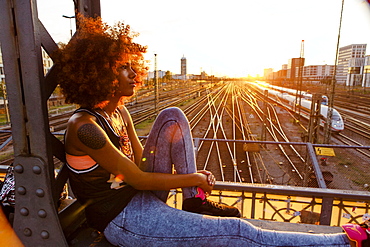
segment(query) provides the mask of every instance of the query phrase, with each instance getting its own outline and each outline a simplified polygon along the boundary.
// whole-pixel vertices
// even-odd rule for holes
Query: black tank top
[[[73,168],[67,164],[69,171],[69,178],[72,190],[77,199],[85,207],[85,212],[88,224],[92,227],[100,231],[104,231],[105,227],[123,210],[137,192],[137,190],[123,182],[118,189],[116,188],[111,188],[112,183],[107,181],[112,179],[111,174],[106,170],[97,164],[88,169],[82,170],[78,170]],[[96,118],[98,123],[105,131],[113,144],[124,153],[127,157],[132,158],[132,152],[131,145],[127,136],[117,135],[106,119],[98,113],[89,109],[80,108],[75,112],[86,112]],[[128,152],[129,147],[131,151],[131,156]]]

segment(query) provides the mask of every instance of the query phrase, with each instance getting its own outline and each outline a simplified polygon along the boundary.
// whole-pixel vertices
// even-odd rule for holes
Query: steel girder
[[[57,157],[60,161],[65,161],[63,144],[50,133],[48,117],[47,101],[56,86],[55,74],[55,67],[44,77],[41,46],[52,58],[52,54],[58,47],[38,18],[36,0],[0,0],[0,40],[2,51],[6,84],[8,96],[14,149],[14,160],[16,187],[16,203],[13,228],[25,246],[68,246],[66,239],[63,232],[62,220],[58,214],[57,205],[60,193],[67,179],[66,173],[63,168],[55,179],[53,157]],[[76,10],[88,16],[100,15],[100,0],[74,0]]]

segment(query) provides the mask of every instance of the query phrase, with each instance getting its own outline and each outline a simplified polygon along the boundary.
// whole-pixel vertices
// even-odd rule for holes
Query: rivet
[[[22,186],[18,187],[17,190],[18,194],[23,195],[27,194],[26,193],[26,188]]]
[[[41,169],[39,165],[38,167],[37,165],[32,168],[32,169],[35,174],[40,174],[41,173]]]
[[[38,216],[42,218],[45,218],[47,215],[46,211],[42,209],[38,211]]]
[[[17,164],[14,168],[14,171],[18,173],[23,173],[23,166],[21,164]]]
[[[48,232],[44,230],[44,231],[41,232],[41,237],[44,239],[48,239],[49,237],[49,233]]]
[[[31,236],[32,234],[32,233],[31,229],[27,228],[25,228],[23,232],[24,235],[27,236]]]
[[[39,188],[39,189],[36,190],[36,195],[39,197],[44,197],[45,193],[44,190]]]
[[[28,216],[29,214],[29,210],[26,208],[21,208],[20,210],[20,214],[23,216]]]

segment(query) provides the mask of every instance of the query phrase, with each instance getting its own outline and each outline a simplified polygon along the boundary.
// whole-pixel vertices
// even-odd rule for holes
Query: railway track
[[[370,100],[370,96],[366,95],[356,94],[337,94],[335,100],[335,106],[341,114],[345,120],[345,130],[335,137],[344,144],[350,146],[354,145],[357,146],[366,146],[370,145],[370,106],[369,108]],[[367,158],[370,158],[370,150],[362,149],[356,149],[358,153],[362,155]]]
[[[128,109],[132,115],[135,125],[154,117],[157,112],[153,107],[154,96],[152,91],[144,91],[139,93],[139,95],[130,99],[126,104]],[[158,111],[165,108],[178,105],[201,94],[206,89],[195,85],[194,85],[183,88],[179,88],[172,91],[162,90],[159,95]],[[62,134],[66,127],[68,120],[73,113],[74,110],[49,117],[49,124],[51,132]],[[11,137],[11,127],[4,127],[0,133],[0,150],[4,150],[7,146],[10,150],[12,144]],[[6,167],[13,162],[13,158],[6,158],[0,161],[0,166],[7,168]]]
[[[257,146],[258,151],[248,151],[248,145],[244,145],[239,143],[225,141],[228,140],[244,140],[251,141],[255,140],[259,133],[253,126],[256,123],[251,122],[247,116],[254,114],[257,121],[261,123],[266,117],[266,130],[269,136],[268,140],[277,141],[283,141],[288,142],[289,140],[277,116],[274,105],[270,104],[265,111],[259,106],[261,98],[252,94],[245,86],[237,83],[229,83],[215,93],[210,93],[205,104],[197,112],[193,120],[191,117],[193,136],[199,138],[210,138],[218,141],[201,141],[197,148],[198,155],[197,159],[198,169],[208,169],[212,171],[218,180],[223,181],[259,183],[270,183],[303,185],[304,175],[303,176],[305,160],[293,145],[278,145],[277,147],[280,151],[279,161],[273,158],[269,159],[269,152],[266,147],[261,146]],[[261,155],[262,151],[266,154],[266,158]]]
[[[161,91],[160,100],[157,106],[158,111],[166,107],[179,105],[185,100],[192,100],[192,102],[184,111],[188,117],[191,125],[193,136],[201,140],[197,145],[197,161],[198,169],[208,169],[214,173],[218,181],[261,183],[304,186],[307,181],[307,174],[311,172],[307,168],[303,150],[300,146],[276,144],[258,145],[247,145],[240,142],[229,140],[244,140],[251,141],[264,140],[278,142],[296,142],[298,130],[304,125],[298,126],[295,131],[288,128],[281,121],[282,111],[291,117],[295,117],[283,107],[265,100],[266,99],[241,82],[231,82],[218,87],[209,88],[193,86],[177,91]],[[156,112],[153,108],[154,96],[147,91],[125,103],[133,116],[135,124],[139,123],[155,116]],[[57,131],[62,130],[71,113],[70,112],[50,120],[50,125]],[[214,139],[211,142],[202,139],[206,138]],[[265,132],[263,137],[261,130]]]
[[[346,145],[351,146],[366,146],[364,145],[350,137],[340,133],[339,135],[338,133],[337,139],[339,140]],[[362,149],[356,148],[357,151],[363,155],[368,158],[370,158],[370,150],[366,149]]]
[[[336,94],[334,109],[335,108],[341,114],[345,121],[345,130],[339,135],[332,134],[334,140],[336,139],[347,145],[355,145],[364,146],[370,145],[370,110],[369,106],[370,102],[370,96],[366,95],[351,94],[343,93]],[[307,130],[305,126],[306,125],[302,125],[302,118],[299,118],[292,113],[292,117],[294,118],[296,122],[301,124],[302,130],[306,132]],[[367,156],[367,152],[362,150],[358,152]],[[280,101],[280,106],[285,104]],[[323,135],[322,131],[320,135]]]
[[[329,171],[337,175],[331,187],[343,189],[352,188],[356,190],[368,190],[368,181],[370,178],[368,175],[368,168],[369,151],[368,147],[370,146],[369,130],[370,116],[369,111],[370,97],[362,94],[351,94],[350,97],[345,93],[338,97],[341,93],[337,93],[334,104],[334,108],[337,109],[344,118],[345,128],[339,135],[332,133],[331,144],[335,144],[345,148],[340,148],[333,150],[335,157],[319,156],[319,160],[320,164],[324,160],[322,169]],[[301,132],[307,132],[304,130],[308,123],[303,119],[298,119],[293,113],[290,118],[301,125]],[[319,131],[319,137],[323,136],[322,128]],[[319,90],[311,90],[316,93],[323,93]]]

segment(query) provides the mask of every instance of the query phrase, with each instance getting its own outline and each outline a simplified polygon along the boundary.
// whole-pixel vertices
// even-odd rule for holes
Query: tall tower
[[[186,76],[187,72],[186,63],[186,59],[183,54],[183,57],[181,59],[181,75]]]

